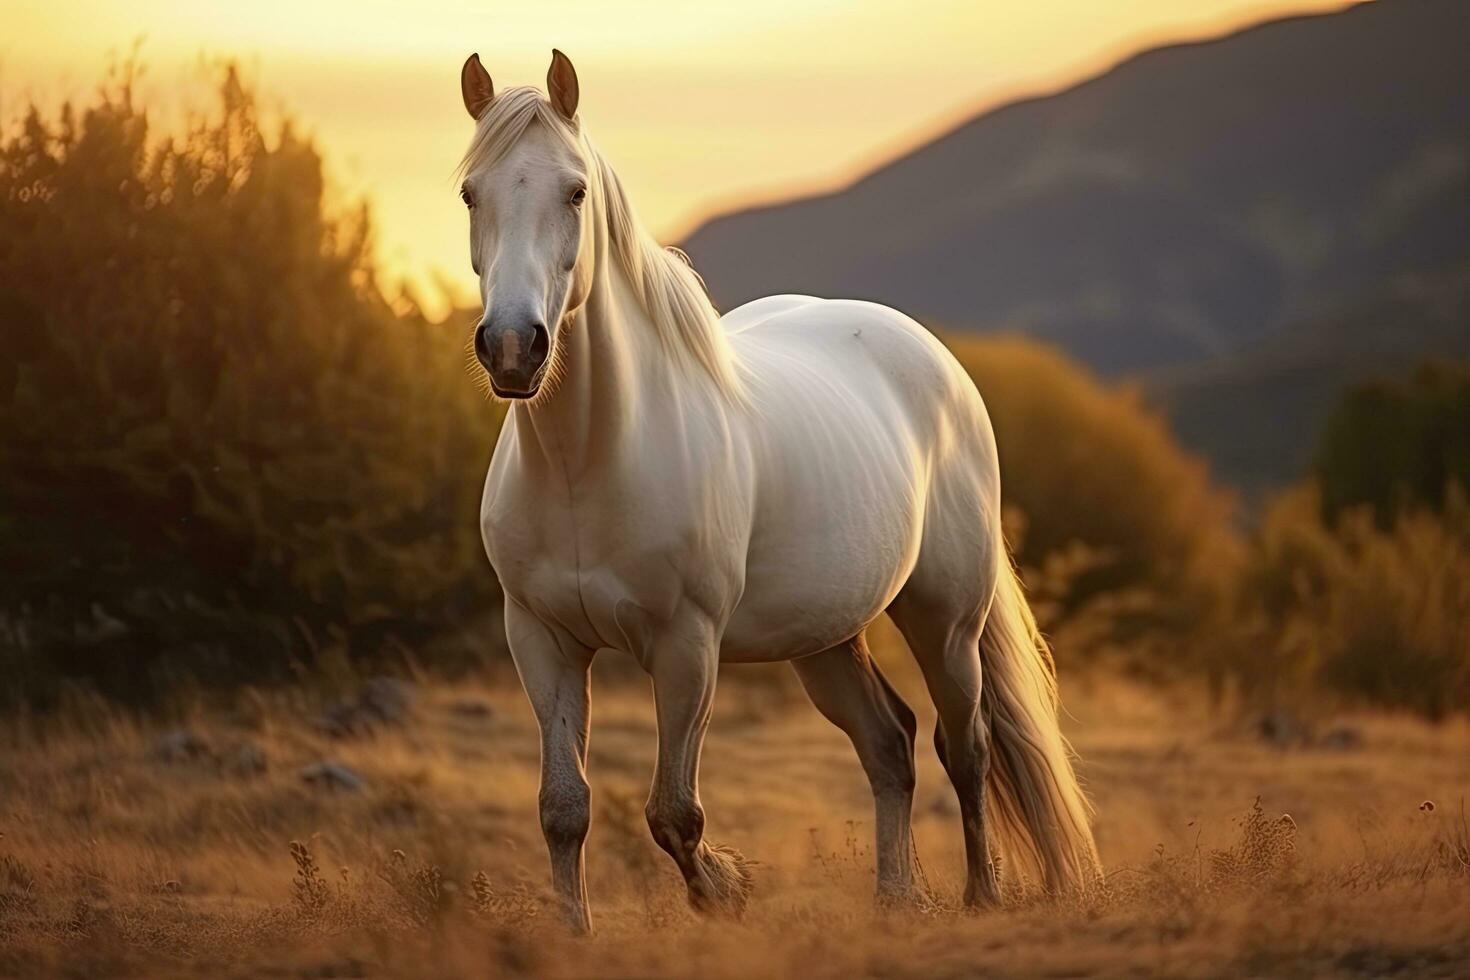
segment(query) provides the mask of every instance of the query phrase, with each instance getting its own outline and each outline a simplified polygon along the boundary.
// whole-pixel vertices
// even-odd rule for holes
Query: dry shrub
[[[1264,882],[1288,870],[1296,854],[1297,825],[1289,814],[1281,814],[1273,818],[1267,816],[1258,798],[1240,823],[1240,839],[1231,847],[1215,852],[1210,859],[1210,881],[1216,885],[1234,886]]]
[[[307,920],[316,919],[325,910],[331,899],[331,888],[321,876],[315,859],[308,845],[299,841],[290,841],[290,854],[297,868],[292,883],[292,898],[297,911]]]
[[[402,850],[394,850],[388,861],[379,863],[375,873],[378,879],[387,884],[399,910],[413,924],[422,928],[441,922],[451,912],[458,889],[454,882],[446,881],[442,871],[435,865],[427,863],[411,864]]]
[[[1177,933],[1187,932],[1194,920],[1227,895],[1287,886],[1296,868],[1297,825],[1289,814],[1268,815],[1258,797],[1239,821],[1235,841],[1224,847],[1204,847],[1197,841],[1192,851],[1172,854],[1159,844],[1152,859],[1145,867],[1116,869],[1089,899],[1089,906],[1099,911],[1111,908],[1138,908],[1164,917],[1164,928]]]
[[[0,856],[0,934],[18,926],[21,921],[34,915],[37,909],[36,894],[37,879],[28,866],[13,855],[7,854]]]
[[[1470,506],[1461,490],[1451,489],[1443,514],[1420,509],[1406,511],[1384,530],[1367,507],[1343,512],[1334,527],[1323,522],[1315,490],[1305,486],[1283,496],[1267,514],[1248,568],[1244,589],[1256,622],[1259,656],[1238,661],[1243,682],[1260,686],[1263,680],[1322,688],[1368,703],[1413,710],[1435,717],[1470,706],[1470,536]]]
[[[534,889],[527,882],[522,881],[509,888],[496,885],[482,869],[476,873],[471,884],[474,910],[481,916],[503,925],[523,925],[539,916],[542,908],[541,900],[534,894]]]
[[[509,890],[496,887],[482,870],[470,882],[469,903],[459,903],[460,886],[434,862],[411,860],[401,848],[386,853],[369,855],[367,874],[356,873],[346,865],[339,869],[339,883],[334,887],[325,879],[310,844],[292,840],[289,851],[296,870],[290,886],[295,926],[328,933],[344,929],[368,927],[401,930],[434,930],[459,917],[466,911],[494,920],[527,920],[538,915],[539,901],[524,882]]]
[[[289,120],[268,123],[233,66],[220,71],[217,105],[174,138],[157,135],[133,94],[134,65],[124,65],[90,102],[47,116],[33,106],[19,129],[0,140],[0,456],[7,482],[0,503],[0,543],[16,570],[0,603],[0,664],[12,679],[0,697],[33,701],[55,689],[57,674],[135,696],[178,685],[181,674],[229,681],[284,674],[292,660],[311,660],[330,626],[347,626],[365,647],[386,633],[431,623],[436,608],[484,601],[493,591],[473,522],[497,416],[464,373],[463,331],[428,322],[408,296],[392,299],[378,286],[367,207],[329,208],[320,154]]]

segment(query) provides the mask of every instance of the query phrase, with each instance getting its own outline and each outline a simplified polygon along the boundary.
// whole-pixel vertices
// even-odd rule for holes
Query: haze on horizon
[[[655,0],[563,0],[495,10],[461,0],[421,0],[413,10],[387,0],[330,0],[221,5],[181,0],[22,0],[7,6],[0,48],[0,121],[11,126],[29,99],[47,105],[91,92],[111,59],[141,37],[147,72],[140,87],[147,103],[173,109],[206,105],[201,59],[239,58],[270,105],[287,111],[316,136],[337,185],[349,195],[369,194],[377,222],[379,254],[388,273],[422,282],[433,271],[474,297],[465,248],[465,221],[451,174],[471,132],[457,93],[459,67],[468,52],[478,51],[498,86],[543,84],[551,49],[558,46],[574,59],[582,83],[582,114],[594,139],[617,168],[649,228],[671,241],[717,210],[839,185],[985,107],[1075,82],[1136,51],[1163,43],[1209,37],[1272,17],[1341,8],[1344,0],[1124,0],[1104,5],[1084,0],[1039,0],[1023,7],[994,0],[865,0],[746,0],[740,3],[694,4]]]

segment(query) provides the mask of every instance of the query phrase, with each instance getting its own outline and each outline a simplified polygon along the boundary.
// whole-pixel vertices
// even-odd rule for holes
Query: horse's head
[[[474,350],[497,396],[514,399],[533,399],[556,366],[561,328],[586,301],[592,282],[592,237],[587,228],[593,174],[576,115],[579,93],[575,70],[565,55],[555,50],[547,79],[549,100],[532,88],[513,88],[497,94],[477,55],[471,55],[462,68],[461,85],[465,106],[476,122],[476,135],[462,167],[461,195],[470,213],[470,259],[479,279],[484,313],[474,335]]]

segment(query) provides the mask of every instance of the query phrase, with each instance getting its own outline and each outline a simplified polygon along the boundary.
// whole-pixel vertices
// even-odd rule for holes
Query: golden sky
[[[318,138],[339,187],[373,197],[382,258],[390,272],[419,276],[433,268],[468,286],[466,220],[450,175],[471,133],[458,93],[458,70],[467,53],[477,50],[498,86],[543,83],[553,45],[568,53],[579,71],[583,122],[622,177],[647,225],[668,241],[725,206],[836,185],[982,107],[1058,87],[1143,48],[1166,41],[1204,37],[1283,13],[1339,8],[1345,0],[752,0],[712,3],[672,0],[522,0],[516,3],[445,0],[0,0],[0,115],[8,124],[29,96],[45,102],[89,93],[114,53],[141,36],[148,72],[141,87],[150,104],[201,98],[199,59],[236,55],[276,105],[296,115]]]

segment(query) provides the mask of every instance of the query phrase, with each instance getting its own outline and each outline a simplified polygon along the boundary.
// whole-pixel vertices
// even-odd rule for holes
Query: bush
[[[1379,526],[1369,505],[1339,512],[1335,524],[1324,522],[1318,491],[1307,485],[1282,496],[1266,515],[1249,563],[1245,589],[1258,625],[1264,658],[1241,660],[1235,665],[1247,687],[1279,691],[1302,685],[1335,692],[1357,701],[1412,710],[1434,717],[1470,707],[1470,503],[1456,486],[1449,491],[1442,514],[1420,507],[1403,512],[1387,530]]]
[[[7,570],[5,654],[23,675],[39,679],[63,657],[80,673],[105,671],[130,684],[170,654],[198,674],[238,668],[250,675],[311,652],[328,626],[385,631],[427,622],[444,607],[488,601],[491,587],[476,528],[479,491],[498,419],[464,375],[463,332],[429,323],[409,299],[392,304],[377,285],[367,208],[328,212],[320,156],[287,120],[267,127],[233,67],[222,70],[217,112],[194,121],[183,138],[153,138],[145,111],[132,101],[132,68],[124,67],[84,110],[66,106],[54,120],[33,109],[0,148],[0,452],[4,475],[0,535],[17,568]]]
[[[1470,476],[1470,373],[1464,366],[1432,364],[1404,380],[1367,383],[1345,393],[1325,427],[1312,480],[1283,494],[1266,513],[1252,546],[1241,589],[1244,642],[1231,666],[1244,688],[1275,697],[1325,690],[1356,701],[1411,710],[1433,717],[1470,708],[1470,512],[1465,489]]]

